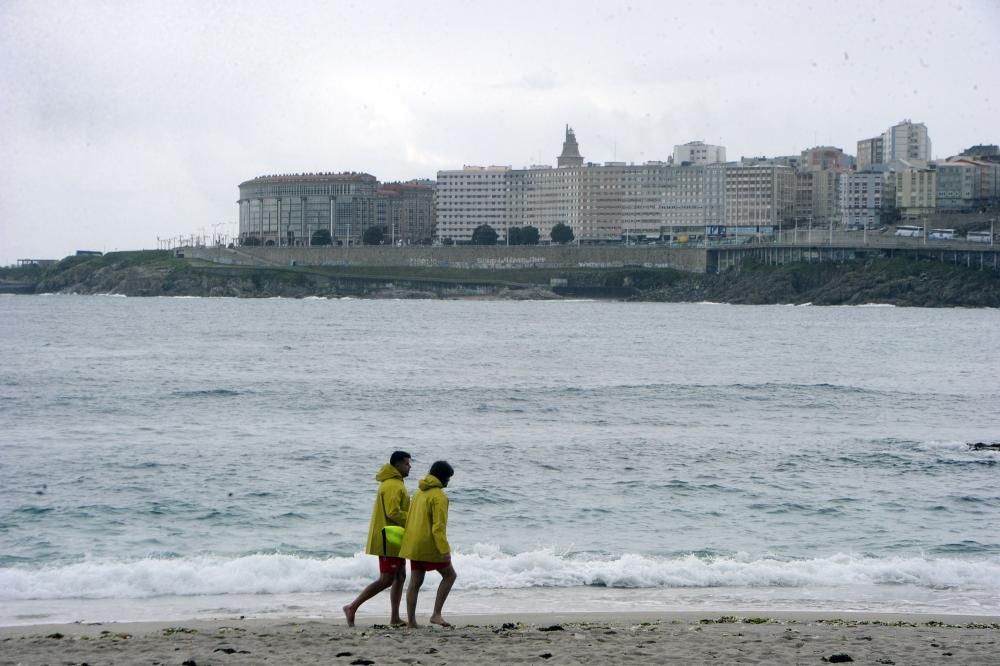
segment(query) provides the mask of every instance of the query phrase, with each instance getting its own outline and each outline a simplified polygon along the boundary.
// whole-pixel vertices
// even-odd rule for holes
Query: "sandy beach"
[[[698,612],[661,614],[549,614],[452,617],[452,628],[428,627],[411,630],[363,621],[351,629],[341,620],[279,620],[237,619],[195,622],[37,625],[0,628],[0,664],[166,664],[197,666],[209,664],[477,664],[484,666],[507,664],[809,664],[838,663],[881,664],[997,664],[1000,650],[1000,617],[867,614],[765,613],[756,616]]]

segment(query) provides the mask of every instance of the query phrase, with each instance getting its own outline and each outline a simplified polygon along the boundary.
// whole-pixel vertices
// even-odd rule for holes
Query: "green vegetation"
[[[498,235],[496,231],[488,224],[481,224],[473,232],[471,240],[473,245],[494,245],[497,243]]]
[[[381,225],[374,225],[365,229],[362,235],[362,243],[365,245],[380,245],[384,243],[386,228]]]
[[[551,229],[550,234],[551,240],[556,243],[564,244],[572,241],[575,237],[571,227],[563,223],[558,223]]]
[[[311,239],[311,245],[316,246],[327,246],[332,245],[332,238],[329,229],[319,229],[313,233]]]
[[[508,231],[508,236],[507,241],[508,245],[537,245],[540,238],[539,230],[533,226],[529,225],[524,227],[511,227]]]

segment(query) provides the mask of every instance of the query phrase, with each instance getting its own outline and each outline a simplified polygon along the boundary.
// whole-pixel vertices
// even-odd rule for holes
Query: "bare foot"
[[[411,629],[415,629],[419,628],[419,626],[415,621],[411,621],[406,624],[407,628]]]
[[[395,617],[390,619],[390,626],[395,627],[400,627],[406,624],[400,617]]]
[[[355,627],[355,612],[350,605],[345,605],[342,609],[345,615],[348,627]]]
[[[441,615],[432,615],[429,620],[430,623],[438,625],[444,627],[451,627],[452,625],[446,621],[444,619]]]

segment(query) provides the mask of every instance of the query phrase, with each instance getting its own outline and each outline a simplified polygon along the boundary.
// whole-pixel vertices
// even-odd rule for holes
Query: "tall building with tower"
[[[683,165],[651,160],[640,164],[615,161],[600,163],[584,162],[573,130],[567,126],[562,151],[557,158],[557,167],[541,166],[515,170],[507,166],[467,166],[460,170],[440,171],[437,175],[437,236],[440,241],[470,242],[476,226],[490,224],[504,243],[510,228],[531,225],[538,229],[543,240],[558,223],[569,225],[580,243],[629,243],[695,237],[705,234],[768,235],[793,215],[795,200],[795,175],[792,167],[773,163],[751,165],[723,163],[725,148],[697,143],[687,145],[693,159],[682,159]],[[837,148],[815,154],[818,161],[836,162],[844,156]]]
[[[565,139],[563,145],[562,153],[558,156],[557,161],[558,167],[575,167],[582,166],[584,161],[579,151],[579,149],[574,132],[567,124],[565,132]]]

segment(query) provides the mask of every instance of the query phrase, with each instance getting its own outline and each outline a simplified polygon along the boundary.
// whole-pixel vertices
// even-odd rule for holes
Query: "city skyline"
[[[385,181],[433,178],[437,172],[470,164],[523,166],[555,163],[566,122],[575,129],[587,162],[667,160],[675,146],[697,140],[726,147],[729,158],[795,154],[814,145],[834,145],[853,155],[857,144],[906,118],[925,123],[933,139],[934,158],[944,158],[977,143],[998,143],[1000,133],[994,62],[1000,61],[1000,7],[994,3],[887,2],[873,8],[857,2],[830,7],[745,6],[731,1],[663,7],[653,3],[569,3],[470,7],[450,2],[380,8],[295,1],[281,10],[264,3],[246,5],[239,14],[222,5],[136,3],[120,7],[90,3],[9,3],[0,8],[0,120],[7,133],[0,147],[0,171],[9,192],[0,200],[0,265],[28,257],[59,257],[79,249],[105,250],[155,247],[157,236],[188,234],[235,222],[236,184],[260,174],[363,170]]]

